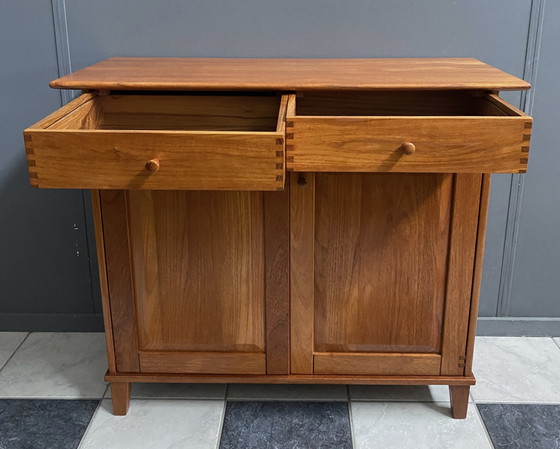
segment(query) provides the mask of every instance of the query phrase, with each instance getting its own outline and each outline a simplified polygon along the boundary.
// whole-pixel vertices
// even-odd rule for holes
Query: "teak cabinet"
[[[106,378],[111,384],[115,415],[127,413],[131,382],[220,382],[450,385],[453,417],[466,416],[469,387],[473,384],[472,359],[491,173],[517,173],[526,171],[532,119],[497,96],[499,90],[529,88],[525,82],[473,59],[390,59],[318,60],[113,58],[52,82],[52,87],[82,89],[84,94],[24,132],[31,183],[39,188],[92,188],[109,366]]]

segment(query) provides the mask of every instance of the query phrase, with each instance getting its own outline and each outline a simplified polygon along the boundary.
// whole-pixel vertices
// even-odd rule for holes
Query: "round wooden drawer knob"
[[[416,150],[416,148],[414,144],[410,142],[403,142],[399,148],[403,153],[409,155],[413,154]]]
[[[151,173],[155,173],[159,171],[160,167],[160,164],[158,159],[153,159],[149,161],[148,161],[145,165],[146,170]]]

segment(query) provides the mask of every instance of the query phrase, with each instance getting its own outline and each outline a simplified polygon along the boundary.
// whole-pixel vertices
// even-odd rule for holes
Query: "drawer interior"
[[[260,132],[276,132],[279,120],[280,96],[252,94],[225,94],[175,93],[171,94],[137,93],[117,93],[113,92],[107,95],[95,96],[59,120],[51,124],[47,129],[86,130],[163,130],[194,131],[237,131]]]
[[[381,91],[377,92],[306,92],[296,98],[296,116],[476,116],[504,116],[519,115],[517,111],[493,95],[468,91]]]

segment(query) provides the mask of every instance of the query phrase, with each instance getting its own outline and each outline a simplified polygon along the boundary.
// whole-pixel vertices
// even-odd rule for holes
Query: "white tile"
[[[28,334],[25,332],[0,332],[0,370],[8,360]]]
[[[375,402],[352,402],[351,407],[351,416],[355,449],[371,449],[375,448],[394,449],[492,449],[484,427],[475,408],[475,404],[470,404],[467,419],[459,420],[451,418],[449,404],[433,403]]]
[[[471,394],[476,402],[528,403],[560,403],[560,351],[551,338],[478,337],[476,343],[473,369],[478,384],[471,389]]]
[[[107,368],[104,334],[100,333],[31,333],[14,355],[0,372],[0,397],[17,398],[101,398],[106,388],[103,377]]]
[[[257,384],[230,384],[228,390],[227,396],[229,400],[275,400],[298,401],[347,401],[347,391],[345,385],[322,385],[318,384],[312,385]]]
[[[349,385],[350,399],[354,401],[388,401],[421,402],[450,402],[449,390],[448,386],[444,385],[417,386],[411,385],[397,386],[367,385]]]
[[[224,409],[224,401],[182,400],[141,400],[137,399],[131,401],[130,408],[126,416],[113,416],[111,410],[111,404],[109,400],[104,400],[94,416],[79,447],[81,449],[173,449],[194,448],[199,449],[216,448],[220,432]]]
[[[560,350],[560,337],[557,337],[553,339],[559,348]]]
[[[167,398],[184,399],[206,399],[225,400],[226,384],[183,384],[161,383],[133,383],[132,388],[131,397],[138,399],[163,399]],[[112,397],[110,387],[104,397],[108,398]]]

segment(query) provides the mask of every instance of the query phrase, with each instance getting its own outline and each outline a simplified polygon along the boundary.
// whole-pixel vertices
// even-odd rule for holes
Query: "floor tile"
[[[101,398],[105,390],[105,384],[103,379],[107,366],[105,351],[104,335],[100,333],[31,333],[10,360],[0,372],[0,397],[17,398]]]
[[[80,449],[181,449],[186,448],[207,449],[215,449],[218,443],[224,406],[224,401],[182,400],[146,400],[132,399],[127,416],[112,416],[110,400],[104,400],[94,417],[80,445]]]
[[[560,348],[560,337],[555,337],[557,338],[553,338],[553,339],[559,348]]]
[[[526,449],[530,448],[547,449],[560,449],[560,405],[506,404],[479,404],[478,408],[496,449]]]
[[[346,385],[295,385],[273,384],[230,384],[228,390],[228,399],[237,401],[248,400],[260,400],[303,401],[307,400],[314,401],[348,401]]]
[[[1,369],[28,334],[25,332],[0,332],[0,369]]]
[[[380,401],[429,402],[450,402],[449,390],[448,386],[444,385],[416,386],[412,385],[396,386],[390,386],[374,385],[370,386],[364,385],[349,385],[350,397],[351,401]]]
[[[37,400],[3,399],[0,402],[0,449],[76,449],[98,405],[98,400]]]
[[[451,418],[449,404],[433,403],[375,402],[351,402],[351,411],[355,449],[475,449],[492,449],[484,427],[476,411],[474,403],[470,405],[466,419],[458,420]]]
[[[226,392],[226,384],[182,384],[160,383],[133,383],[132,388],[131,397],[137,399],[163,399],[167,398],[186,399],[207,399],[224,400]],[[111,398],[111,389],[109,388],[104,398]]]
[[[316,448],[327,449],[352,449],[352,445],[348,409],[348,404],[341,402],[276,402],[267,401],[263,402],[228,402],[225,417],[220,446],[221,449],[312,449]]]
[[[509,403],[529,402],[536,403],[560,403],[560,351],[551,338],[480,337],[476,341],[473,371],[477,379],[477,385],[470,390],[475,401],[482,403],[488,402]]]

